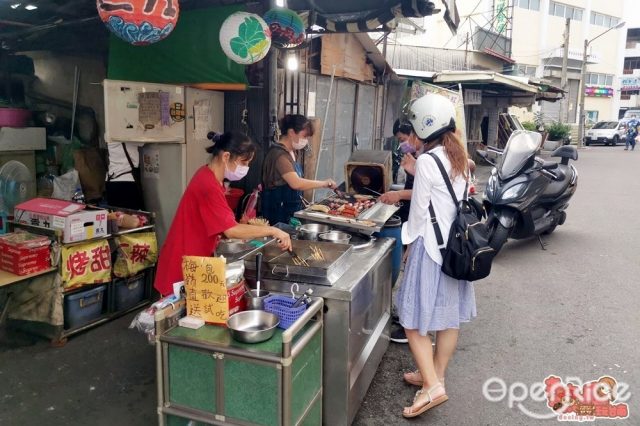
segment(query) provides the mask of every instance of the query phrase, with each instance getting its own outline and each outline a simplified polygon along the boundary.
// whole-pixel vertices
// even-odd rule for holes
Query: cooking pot
[[[307,224],[301,225],[298,229],[300,239],[317,241],[320,234],[330,232],[332,228],[328,225],[312,223]]]
[[[319,235],[319,239],[325,241],[336,243],[348,244],[350,243],[351,235],[345,232],[339,231],[331,231],[329,232],[323,233]]]
[[[227,320],[227,326],[230,331],[232,337],[236,340],[246,343],[256,343],[266,341],[272,337],[279,323],[279,319],[275,314],[260,310],[250,310],[236,313]]]

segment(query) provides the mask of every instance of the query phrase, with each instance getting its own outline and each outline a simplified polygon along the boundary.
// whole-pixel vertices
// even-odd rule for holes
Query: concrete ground
[[[588,382],[606,374],[629,384],[631,418],[626,421],[610,421],[607,425],[640,424],[637,392],[640,381],[640,359],[637,344],[640,339],[640,288],[637,284],[640,268],[637,257],[640,228],[635,220],[640,204],[639,152],[625,152],[622,147],[598,147],[580,151],[580,158],[576,165],[580,173],[579,188],[569,209],[567,222],[547,238],[547,250],[543,251],[535,240],[508,243],[495,262],[491,277],[475,284],[479,318],[463,326],[458,350],[447,375],[449,402],[410,422],[401,418],[401,407],[412,399],[415,388],[402,383],[401,372],[414,369],[407,345],[391,344],[354,423],[358,425],[432,424],[437,425],[535,425],[543,422],[530,416],[550,413],[543,403],[531,400],[490,402],[482,395],[483,384],[492,377],[499,378],[519,396],[533,384],[552,374],[562,377],[577,377]],[[130,315],[70,339],[64,348],[51,348],[48,342],[20,334],[11,334],[0,345],[0,425],[152,425],[157,423],[154,350],[138,332],[128,330]],[[479,180],[486,179],[487,168],[478,172]]]

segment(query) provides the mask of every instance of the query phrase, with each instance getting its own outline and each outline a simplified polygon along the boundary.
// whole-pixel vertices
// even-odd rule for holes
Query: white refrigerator
[[[156,213],[156,231],[159,245],[164,242],[181,197],[190,179],[198,168],[207,163],[208,155],[204,149],[212,143],[206,138],[209,131],[222,132],[224,125],[224,94],[219,92],[152,83],[104,80],[105,113],[105,142],[110,143],[135,142],[144,144],[141,153],[140,162],[145,209]]]

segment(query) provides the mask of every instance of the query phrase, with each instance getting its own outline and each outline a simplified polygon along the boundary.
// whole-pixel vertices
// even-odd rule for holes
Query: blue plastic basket
[[[293,309],[292,306],[296,301],[288,296],[271,295],[264,300],[264,310],[277,315],[280,321],[278,327],[282,329],[288,329],[297,319],[301,317],[306,310],[306,303]]]

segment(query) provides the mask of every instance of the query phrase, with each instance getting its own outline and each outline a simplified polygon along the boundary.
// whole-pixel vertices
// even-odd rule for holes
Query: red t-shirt
[[[207,166],[203,166],[195,173],[181,199],[168,234],[160,253],[157,268],[154,286],[163,296],[173,293],[173,283],[183,280],[182,269],[182,256],[211,256],[217,246],[220,236],[223,232],[237,224],[233,213],[227,203],[224,193],[224,188],[216,178],[213,172]]]

